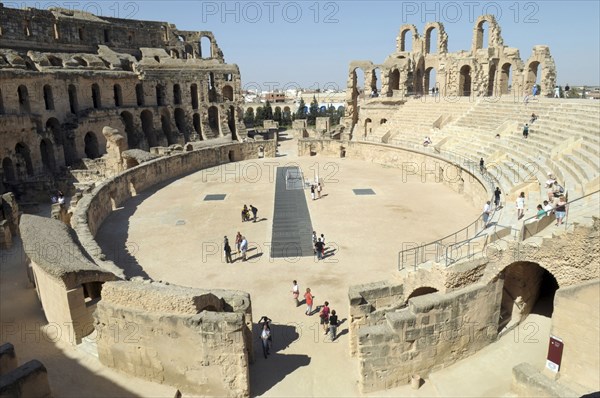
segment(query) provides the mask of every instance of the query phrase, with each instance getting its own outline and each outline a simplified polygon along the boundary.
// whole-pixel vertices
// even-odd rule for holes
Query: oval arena
[[[289,129],[266,120],[262,135],[250,136],[243,122],[241,79],[237,65],[227,65],[212,33],[179,31],[174,25],[151,22],[143,29],[126,20],[109,19],[115,30],[105,31],[100,17],[80,12],[0,9],[3,21],[32,15],[64,43],[85,42],[77,52],[60,52],[47,43],[37,51],[26,51],[32,21],[23,29],[3,29],[0,46],[2,163],[0,392],[9,396],[230,396],[577,396],[600,390],[598,223],[600,175],[600,105],[594,100],[551,98],[557,74],[548,46],[535,46],[527,61],[504,44],[497,21],[487,14],[475,22],[472,49],[460,54],[448,52],[443,23],[427,23],[421,36],[414,25],[402,25],[394,52],[381,64],[357,60],[349,65],[344,120],[332,128],[329,118],[317,118],[315,128],[298,118]],[[317,313],[326,300],[341,320],[335,340],[327,333]],[[291,293],[293,279],[299,282],[301,295],[310,287],[315,301],[312,314],[306,316],[304,303],[297,307]],[[560,181],[568,208],[563,224],[554,216],[563,200],[546,193],[549,178]],[[271,317],[271,354],[262,356],[260,317]],[[325,235],[325,258],[316,259],[310,232]],[[243,261],[234,243],[238,231],[248,239],[247,261]],[[64,191],[68,200],[49,205],[44,196],[48,189]],[[240,219],[243,205],[258,207],[257,221]],[[528,92],[539,81],[541,95],[524,102],[517,90]],[[64,35],[60,28],[87,21],[86,30]],[[233,263],[227,263],[223,252],[225,235],[233,248]],[[554,211],[540,214],[535,205],[549,199]],[[516,201],[522,191],[525,195],[524,215],[518,218]],[[310,185],[320,183],[323,189],[316,201],[311,198]],[[482,207],[491,200],[489,219],[482,219]],[[522,125],[531,122],[529,138],[522,137]],[[57,73],[72,80],[49,83]],[[499,206],[494,206],[494,189],[500,189]],[[434,80],[442,94],[427,91]],[[549,342],[562,350],[549,356]]]

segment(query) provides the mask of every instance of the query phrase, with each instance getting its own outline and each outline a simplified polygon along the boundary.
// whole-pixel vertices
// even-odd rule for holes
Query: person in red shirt
[[[312,296],[310,288],[306,288],[306,292],[304,296],[305,300],[307,306],[305,314],[307,315],[311,315],[312,311],[313,302],[314,296]]]
[[[320,324],[323,325],[324,333],[327,336],[330,311],[329,305],[328,301],[325,301],[320,313]]]

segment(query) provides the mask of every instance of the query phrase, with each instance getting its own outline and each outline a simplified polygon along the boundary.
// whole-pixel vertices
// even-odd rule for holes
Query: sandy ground
[[[350,285],[393,278],[397,264],[397,253],[404,243],[430,241],[450,233],[473,220],[481,210],[442,185],[402,179],[399,170],[359,161],[319,157],[297,158],[295,141],[282,141],[279,158],[237,163],[198,172],[143,193],[112,214],[103,225],[97,237],[106,254],[124,266],[130,276],[139,275],[186,286],[245,290],[251,294],[254,320],[265,314],[273,319],[274,353],[267,359],[262,358],[259,346],[255,344],[256,362],[250,367],[252,395],[257,396],[358,396],[358,361],[348,355],[348,289]],[[175,389],[137,379],[105,368],[91,355],[51,339],[42,331],[45,320],[34,290],[28,287],[21,250],[18,244],[13,251],[3,252],[0,277],[2,340],[14,343],[20,363],[36,357],[47,366],[54,396],[173,396]],[[307,178],[314,178],[315,171],[325,182],[323,197],[313,202],[305,191],[314,230],[325,234],[331,255],[319,263],[312,257],[271,260],[268,256],[273,210],[275,167],[299,163]],[[540,348],[531,344],[525,349],[506,337],[469,359],[439,372],[416,392],[408,386],[369,395],[374,396],[406,396],[482,395],[507,391],[509,369]],[[302,290],[310,286],[318,305],[327,299],[342,321],[337,341],[331,343],[324,335],[316,316],[305,316],[303,307],[295,308],[290,292],[292,279],[297,279]],[[249,261],[226,264],[220,252],[223,236],[228,235],[232,243],[238,229],[250,240]],[[487,389],[464,389],[456,374],[500,365],[504,373],[502,378],[483,382]],[[254,204],[259,210],[259,223],[241,222],[240,211],[243,204]],[[356,196],[351,190],[356,188],[372,188],[376,196]],[[227,194],[225,201],[203,201],[205,194]],[[522,354],[510,360],[512,349]],[[545,347],[547,343],[545,334],[540,343]]]

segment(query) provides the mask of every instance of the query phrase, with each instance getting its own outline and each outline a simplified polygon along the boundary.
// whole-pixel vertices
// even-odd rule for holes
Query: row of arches
[[[221,99],[224,101],[234,101],[234,90],[232,86],[226,83],[222,88],[218,98],[214,75],[211,71],[208,76],[208,98],[209,102],[217,102]],[[19,113],[24,114],[28,114],[32,112],[32,104],[28,88],[25,84],[17,86],[17,96]],[[75,84],[69,84],[67,90],[70,113],[77,114],[80,110],[80,103],[79,99],[80,91]],[[44,109],[48,111],[55,111],[55,104],[54,91],[51,85],[47,84],[42,87],[42,94]],[[99,109],[104,107],[101,88],[98,83],[93,83],[90,88],[91,101],[93,109]],[[109,106],[120,107],[125,105],[123,97],[123,89],[121,85],[117,83],[112,85],[112,104]],[[166,86],[160,83],[155,85],[156,106],[163,106],[167,104],[167,97]],[[198,109],[199,103],[199,99],[204,100],[203,94],[199,95],[198,84],[194,83],[189,86],[192,109]],[[136,84],[135,90],[137,106],[146,106],[146,97],[144,89],[144,84],[140,82]],[[172,103],[175,105],[182,105],[183,93],[181,84],[174,84],[172,90]],[[3,93],[0,89],[0,114],[5,113],[6,109],[3,97]]]
[[[376,97],[382,94],[389,97],[393,96],[395,91],[400,91],[407,94],[422,95],[430,93],[432,88],[436,88],[445,95],[455,92],[459,96],[469,96],[473,94],[473,67],[469,64],[463,64],[457,72],[457,78],[455,90],[451,87],[443,87],[438,81],[436,68],[432,66],[426,67],[421,63],[413,72],[407,72],[405,76],[401,76],[400,67],[392,67],[387,71],[388,85],[385,93],[381,93],[381,71],[379,67],[374,68],[365,73],[363,69],[357,68],[353,69],[351,87],[354,98]],[[508,94],[515,83],[513,77],[515,67],[513,62],[505,62],[501,64],[491,63],[488,69],[485,95],[490,96]],[[539,84],[540,78],[539,72],[541,65],[539,61],[530,61],[526,68],[524,76],[524,86],[529,87],[535,84]],[[356,83],[362,79],[365,89],[361,89]]]
[[[27,144],[23,142],[19,142],[15,145],[14,152],[14,160],[8,156],[3,159],[2,164],[3,178],[4,182],[14,183],[24,179],[28,176],[32,176],[36,174],[36,168],[33,162],[31,150]],[[49,138],[41,138],[38,149],[41,160],[42,172],[47,172],[52,173],[58,171],[58,163],[56,159],[56,146],[61,145],[54,142]],[[95,159],[101,157],[102,152],[99,146],[98,138],[94,132],[88,131],[83,138],[83,145],[85,156],[90,159]],[[74,139],[71,145],[74,149],[75,144]],[[63,142],[63,147],[67,142]]]

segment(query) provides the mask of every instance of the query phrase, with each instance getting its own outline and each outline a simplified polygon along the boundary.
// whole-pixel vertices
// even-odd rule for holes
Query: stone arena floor
[[[397,253],[403,242],[427,242],[450,233],[474,220],[481,210],[447,187],[412,179],[403,182],[399,170],[357,160],[317,157],[297,158],[295,140],[282,141],[278,158],[237,163],[195,173],[144,192],[113,213],[102,226],[97,237],[106,254],[124,267],[130,276],[145,276],[179,285],[207,288],[239,289],[251,293],[254,321],[267,314],[273,321],[274,347],[272,355],[266,361],[261,355],[259,344],[255,342],[256,362],[250,367],[252,396],[326,396],[331,397],[358,396],[358,361],[348,354],[348,286],[391,278],[397,266]],[[57,397],[173,396],[176,389],[129,377],[102,366],[96,358],[78,349],[45,337],[44,328],[45,320],[34,290],[27,287],[23,254],[17,245],[10,253],[5,252],[0,269],[0,307],[3,327],[16,326],[16,337],[12,338],[20,363],[36,357],[47,366],[53,395]],[[268,170],[298,162],[307,176],[316,168],[326,183],[321,200],[311,201],[309,192],[305,192],[314,230],[326,236],[327,246],[335,248],[334,254],[320,263],[309,257],[298,259],[270,259],[268,255],[274,204],[274,177]],[[416,392],[408,386],[374,393],[369,396],[495,396],[506,394],[510,388],[511,368],[529,357],[543,357],[546,338],[540,338],[540,344],[522,344],[510,334],[475,355],[435,374]],[[325,339],[317,315],[305,316],[303,307],[295,308],[290,292],[292,279],[297,279],[302,290],[311,287],[317,305],[327,300],[342,320],[337,341],[332,343]],[[232,243],[238,229],[250,241],[249,261],[226,264],[218,247],[226,234]],[[241,222],[240,211],[243,204],[254,204],[259,210],[259,223]],[[376,196],[356,196],[351,190],[357,188],[372,188]],[[540,325],[540,337],[549,329],[549,318],[532,319]],[[202,201],[206,194],[227,194],[224,201]],[[478,372],[476,379],[466,376]]]

